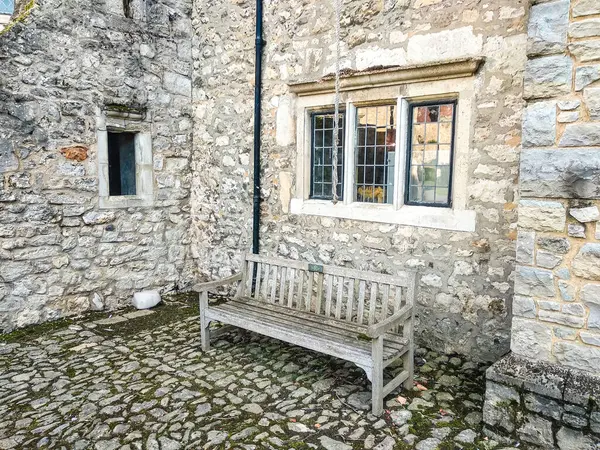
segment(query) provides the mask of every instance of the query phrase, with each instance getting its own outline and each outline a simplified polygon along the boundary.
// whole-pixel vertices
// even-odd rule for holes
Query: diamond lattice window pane
[[[0,14],[12,14],[14,10],[14,0],[0,0]]]

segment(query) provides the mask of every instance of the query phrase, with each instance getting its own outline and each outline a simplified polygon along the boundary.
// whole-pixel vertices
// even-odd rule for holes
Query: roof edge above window
[[[340,92],[389,86],[401,84],[467,77],[474,76],[485,61],[485,57],[472,57],[463,59],[452,60],[409,66],[397,66],[359,71],[345,72],[340,78]],[[335,92],[335,76],[326,76],[319,80],[306,82],[294,83],[289,85],[290,91],[299,96],[303,96]]]

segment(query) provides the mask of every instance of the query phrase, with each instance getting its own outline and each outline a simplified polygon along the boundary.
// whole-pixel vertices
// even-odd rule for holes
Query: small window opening
[[[14,0],[0,0],[0,15],[12,15],[14,11],[15,7],[15,3]]]
[[[109,172],[109,192],[110,196],[136,195],[136,169],[135,146],[135,133],[120,133],[108,132],[108,150]]]
[[[125,17],[131,19],[133,18],[133,13],[131,4],[131,0],[123,0],[123,8]]]

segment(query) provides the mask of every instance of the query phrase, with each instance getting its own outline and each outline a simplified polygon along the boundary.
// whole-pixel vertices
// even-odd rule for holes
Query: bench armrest
[[[219,280],[197,284],[193,286],[192,290],[199,293],[209,291],[218,287],[226,286],[226,285],[234,283],[242,280],[243,275],[242,273],[239,273],[227,278]]]
[[[406,305],[399,311],[385,320],[379,323],[371,325],[367,330],[367,334],[370,338],[374,339],[378,338],[387,332],[391,329],[401,324],[407,320],[412,314],[412,305]]]

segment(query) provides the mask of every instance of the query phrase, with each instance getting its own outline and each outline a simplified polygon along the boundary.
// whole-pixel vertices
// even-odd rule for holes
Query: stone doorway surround
[[[528,62],[526,67],[524,91],[528,104],[523,117],[523,148],[521,156],[520,179],[519,231],[516,252],[515,290],[511,336],[511,354],[488,369],[484,418],[489,436],[502,435],[544,448],[575,449],[596,449],[600,442],[600,411],[597,401],[600,395],[600,171],[600,3],[596,0],[561,0],[536,4],[531,9],[528,37]]]

